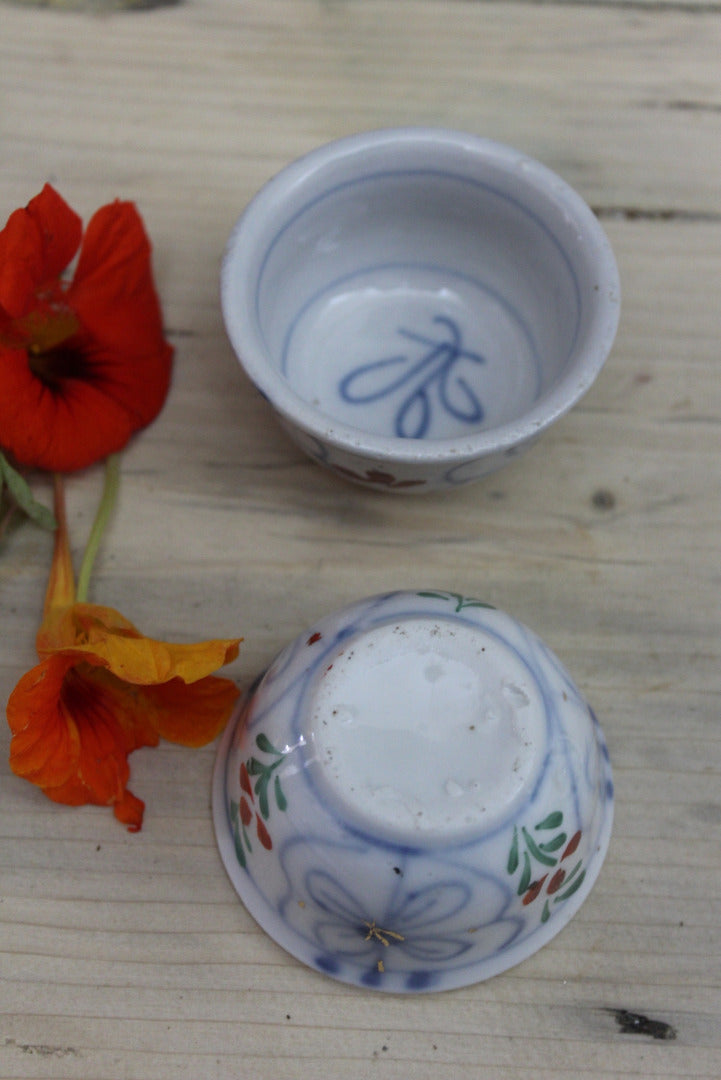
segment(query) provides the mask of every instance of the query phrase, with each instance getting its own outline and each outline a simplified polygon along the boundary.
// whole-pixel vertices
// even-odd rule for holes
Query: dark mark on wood
[[[721,112],[721,103],[700,101],[689,99],[674,99],[666,101],[649,101],[643,103],[645,108],[656,110],[709,113],[717,113]]]
[[[670,1024],[664,1021],[650,1019],[645,1015],[632,1012],[625,1009],[610,1009],[609,1011],[615,1018],[621,1034],[637,1034],[647,1036],[657,1040],[672,1040],[676,1038],[676,1031]]]
[[[197,332],[193,329],[185,328],[177,328],[167,327],[165,330],[165,336],[172,338],[193,338],[197,336]]]
[[[75,1057],[79,1056],[75,1048],[70,1046],[61,1046],[45,1044],[21,1043],[12,1038],[6,1038],[3,1045],[7,1048],[14,1048],[27,1055],[35,1055],[46,1058],[55,1057],[53,1058]]]
[[[614,206],[593,206],[593,211],[599,219],[613,219],[638,222],[656,222],[693,224],[702,223],[721,223],[721,212],[711,211],[665,207],[660,208],[629,206]]]
[[[651,13],[660,14],[677,14],[697,16],[717,15],[721,13],[721,4],[712,2],[704,3],[697,0],[642,0],[605,0],[594,0],[593,6],[599,9],[605,8],[612,12],[623,11],[635,11],[644,15]],[[590,6],[589,0],[529,0],[536,6],[547,6],[586,7]],[[528,0],[516,0],[516,2],[528,2]]]
[[[594,508],[605,511],[613,509],[616,504],[616,499],[614,495],[610,490],[604,489],[599,489],[591,496],[591,502]]]
[[[9,0],[16,5],[41,8],[50,8],[57,11],[78,12],[86,12],[90,14],[102,15],[115,11],[145,11],[168,6],[176,6],[184,0]]]

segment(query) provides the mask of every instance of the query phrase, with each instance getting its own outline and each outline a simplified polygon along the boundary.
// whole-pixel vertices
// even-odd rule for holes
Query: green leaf
[[[239,831],[236,824],[233,829],[233,839],[236,856],[241,867],[245,869],[247,864],[242,842]]]
[[[507,868],[507,872],[511,875],[515,873],[518,867],[519,863],[518,834],[517,827],[514,826],[513,838],[508,858]]]
[[[583,860],[579,860],[570,872],[566,876],[564,880],[564,884],[566,888],[581,868]]]
[[[575,879],[571,885],[563,893],[559,893],[555,898],[555,902],[559,902],[568,898],[578,890],[584,881],[587,872],[584,869]]]
[[[248,852],[252,854],[252,844],[248,834],[245,826],[241,822],[242,833],[243,839]],[[244,861],[243,863],[244,867],[245,865]]]
[[[259,808],[263,819],[267,820],[269,816],[268,783],[270,774],[266,771],[258,780],[255,786],[255,792],[258,798]]]
[[[524,851],[523,854],[523,869],[517,892],[519,896],[524,894],[527,890],[531,882],[532,872],[530,860],[528,852]]]
[[[6,487],[13,500],[26,515],[39,526],[49,531],[54,531],[58,526],[52,513],[47,507],[36,501],[26,480],[8,462],[4,455],[0,452],[0,480]]]
[[[265,753],[269,753],[275,756],[282,756],[281,752],[276,749],[264,733],[260,733],[256,739],[256,744],[261,751]]]
[[[522,832],[529,852],[532,857],[544,865],[551,867],[556,865],[556,859],[544,853],[538,846],[529,833],[527,829],[523,827]]]
[[[276,775],[274,779],[274,789],[276,802],[277,806],[280,811],[286,811],[287,807],[287,800],[280,784],[280,778]]]
[[[556,811],[551,813],[534,827],[537,830],[549,830],[557,828],[563,823],[563,813],[560,811]]]
[[[567,840],[567,833],[562,832],[549,841],[538,844],[541,851],[548,852],[553,852],[558,850]]]
[[[550,916],[550,910],[549,903],[548,899],[546,899],[542,913],[541,918],[541,923],[547,922]]]

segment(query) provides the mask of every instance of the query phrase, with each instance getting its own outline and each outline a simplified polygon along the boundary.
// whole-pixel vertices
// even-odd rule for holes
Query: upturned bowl
[[[283,650],[248,693],[229,724],[219,748],[213,782],[213,814],[220,853],[233,885],[248,911],[277,943],[308,966],[344,982],[390,992],[420,992],[455,988],[483,980],[527,959],[564,927],[590,893],[609,845],[613,810],[612,775],[606,745],[596,717],[560,662],[533,632],[508,615],[458,593],[432,589],[376,595],[322,619]]]
[[[221,270],[221,302],[228,337],[247,376],[268,400],[285,429],[310,456],[339,475],[377,490],[417,493],[476,481],[529,446],[588,391],[609,355],[619,319],[620,285],[613,253],[598,220],[580,196],[552,171],[515,149],[467,133],[411,127],[358,134],[321,147],[279,172],[252,200],[231,233]]]

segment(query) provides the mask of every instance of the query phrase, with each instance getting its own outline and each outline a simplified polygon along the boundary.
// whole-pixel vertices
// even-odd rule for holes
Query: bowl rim
[[[554,171],[524,152],[490,138],[448,128],[409,126],[369,130],[340,138],[320,146],[293,161],[269,179],[251,199],[231,230],[222,259],[220,282],[221,308],[228,338],[245,375],[290,426],[346,452],[389,463],[441,465],[456,464],[508,450],[539,435],[574,406],[591,387],[611,351],[620,319],[621,285],[615,256],[601,223],[581,195]],[[339,420],[306,400],[268,360],[253,318],[247,318],[234,301],[238,279],[247,279],[255,264],[257,246],[269,216],[283,216],[286,199],[295,190],[318,179],[328,167],[373,148],[385,147],[401,151],[416,147],[462,151],[467,158],[488,161],[519,178],[572,219],[583,236],[586,259],[595,266],[596,303],[585,349],[577,354],[554,385],[521,416],[498,425],[456,436],[440,438],[408,438],[377,434]]]

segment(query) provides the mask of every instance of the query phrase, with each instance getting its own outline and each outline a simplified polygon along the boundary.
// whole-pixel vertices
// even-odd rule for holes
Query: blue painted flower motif
[[[446,878],[429,885],[407,889],[403,882],[404,871],[399,867],[394,868],[397,887],[390,886],[385,897],[374,897],[373,901],[346,887],[330,871],[316,867],[308,870],[305,879],[304,902],[300,905],[311,924],[305,923],[304,936],[309,934],[317,950],[316,965],[326,972],[337,973],[341,966],[358,969],[358,981],[368,985],[377,985],[389,971],[401,976],[410,990],[429,986],[447,966],[454,967],[479,944],[485,930],[498,948],[505,946],[519,931],[518,920],[506,918],[507,893],[490,879],[483,885],[460,876]],[[486,888],[491,899],[485,925],[465,925],[463,912],[474,902],[474,893],[479,887]],[[286,917],[292,916],[293,902],[285,911]]]
[[[351,404],[365,405],[398,394],[402,395],[395,417],[395,435],[404,438],[422,438],[428,433],[433,417],[433,390],[439,407],[450,417],[467,424],[479,424],[485,415],[481,401],[461,369],[464,362],[477,366],[485,363],[484,356],[464,348],[460,326],[447,315],[437,315],[431,320],[440,333],[435,337],[402,327],[398,328],[398,335],[414,345],[423,347],[416,354],[403,352],[361,365],[349,372],[339,383],[339,394],[344,401]]]
[[[392,961],[391,953],[399,952],[407,959],[418,962],[411,967],[434,966],[445,961],[455,960],[469,950],[473,943],[470,935],[438,935],[435,928],[461,911],[471,899],[471,891],[467,884],[459,881],[440,882],[400,897],[396,904],[384,907],[382,911],[371,911],[327,871],[313,870],[308,875],[306,883],[310,900],[327,916],[316,921],[314,929],[318,943],[325,953],[333,957],[357,961],[367,958],[368,971],[364,981],[375,981]]]

